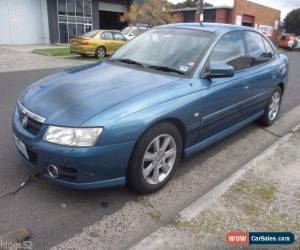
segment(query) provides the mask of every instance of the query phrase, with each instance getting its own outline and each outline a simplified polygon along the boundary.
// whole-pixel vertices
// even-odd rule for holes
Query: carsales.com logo
[[[233,245],[245,246],[252,245],[286,245],[293,244],[294,242],[294,234],[289,232],[229,232],[226,236],[225,240],[228,244]]]

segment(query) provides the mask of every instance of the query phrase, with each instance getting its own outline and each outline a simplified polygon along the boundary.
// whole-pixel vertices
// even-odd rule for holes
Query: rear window
[[[83,35],[85,37],[93,38],[100,32],[96,30],[95,31],[91,31]]]
[[[127,35],[136,28],[132,27],[128,27],[124,29],[120,32],[124,35]]]
[[[287,35],[281,35],[280,38],[280,40],[285,41],[289,38],[288,37]]]

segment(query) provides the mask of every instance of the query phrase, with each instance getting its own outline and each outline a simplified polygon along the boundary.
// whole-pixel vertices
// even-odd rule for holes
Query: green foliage
[[[296,35],[300,35],[300,8],[299,8],[290,12],[287,16],[284,21],[285,25],[286,32],[291,33],[295,33]]]

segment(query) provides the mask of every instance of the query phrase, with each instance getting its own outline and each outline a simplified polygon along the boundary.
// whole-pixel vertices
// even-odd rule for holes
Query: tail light
[[[88,45],[89,44],[88,40],[83,40],[82,42],[81,40],[81,45]]]

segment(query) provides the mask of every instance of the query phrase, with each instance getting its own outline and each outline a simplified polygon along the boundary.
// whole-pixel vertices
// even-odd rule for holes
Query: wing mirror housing
[[[212,65],[205,74],[205,78],[210,79],[214,78],[218,78],[233,77],[234,75],[234,68],[231,66],[224,64],[214,64],[216,65]]]

